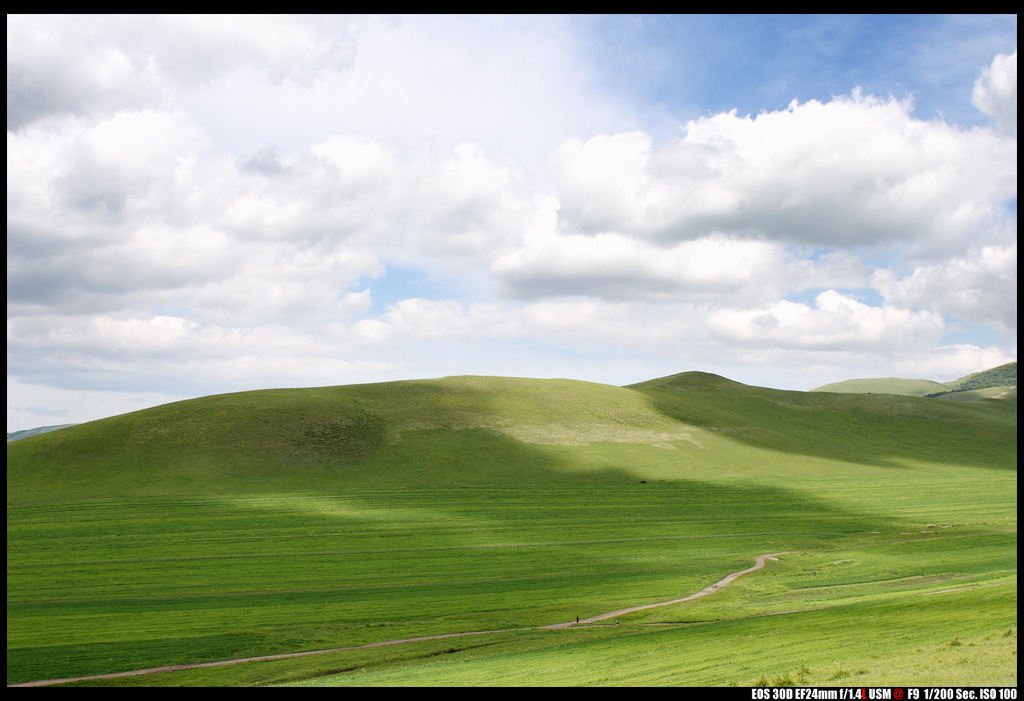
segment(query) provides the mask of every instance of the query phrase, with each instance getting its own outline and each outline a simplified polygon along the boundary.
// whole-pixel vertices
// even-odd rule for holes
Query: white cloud
[[[922,353],[903,356],[889,362],[888,366],[879,362],[879,368],[891,368],[891,373],[901,377],[931,379],[942,382],[951,381],[983,369],[988,369],[1016,361],[1016,354],[1010,354],[998,347],[980,347],[968,343],[925,349]],[[874,376],[883,376],[881,372]]]
[[[519,236],[533,215],[529,205],[531,194],[525,191],[527,184],[519,180],[513,168],[501,166],[490,161],[478,144],[460,143],[423,178],[416,194],[423,203],[424,218],[420,236],[420,250],[428,254],[464,256],[483,262],[494,252]]]
[[[141,111],[137,112],[120,112],[96,123],[75,119],[64,120],[59,127],[35,126],[7,135],[8,159],[8,214],[35,223],[38,234],[60,237],[51,243],[69,244],[85,236],[91,245],[97,236],[111,236],[122,219],[138,211],[171,206],[175,195],[175,179],[180,167],[207,148],[209,143],[204,133],[182,112]]]
[[[14,376],[7,375],[7,419],[9,430],[13,427],[27,428],[45,425],[57,425],[90,421],[139,410],[153,406],[193,398],[187,394],[153,392],[149,391],[91,390],[35,384]]]
[[[869,350],[894,349],[906,346],[920,346],[939,341],[946,329],[941,315],[928,311],[915,311],[889,306],[873,307],[834,290],[826,290],[816,297],[814,306],[783,300],[759,309],[729,309],[713,312],[708,321],[709,331],[714,338],[726,343],[817,350]]]
[[[393,333],[402,339],[417,340],[464,338],[471,335],[474,330],[471,317],[466,313],[460,303],[453,301],[437,301],[422,299],[406,299],[392,305],[381,319],[391,327]]]
[[[39,119],[85,114],[100,117],[119,111],[164,106],[175,89],[204,83],[239,70],[250,70],[274,82],[286,80],[309,83],[325,67],[344,68],[351,64],[355,48],[346,19],[305,16],[218,16],[214,15],[50,16],[9,15],[7,27],[7,129],[19,129]]]
[[[587,296],[609,299],[681,300],[722,305],[752,303],[765,298],[820,287],[824,281],[847,287],[862,287],[866,280],[864,266],[848,255],[830,254],[812,258],[773,242],[734,239],[716,234],[667,246],[661,246],[615,233],[604,233],[591,236],[563,234],[548,230],[527,235],[522,245],[501,255],[492,265],[492,272],[516,297]]]
[[[386,148],[356,139],[334,139],[313,152],[286,159],[281,174],[271,177],[248,170],[243,163],[205,152],[204,136],[182,115],[122,112],[92,125],[72,120],[61,131],[30,127],[8,137],[8,313],[59,304],[82,311],[137,307],[177,299],[193,304],[201,319],[237,323],[325,316],[358,278],[378,276],[384,271],[372,247],[395,226],[385,215],[401,196],[403,179]]]
[[[872,277],[872,283],[883,295],[887,303],[903,307],[931,309],[975,323],[993,322],[1006,332],[1017,332],[1017,246],[985,246],[978,255],[968,258],[957,258],[940,265],[917,267],[911,275],[899,278],[888,270],[878,270]]]
[[[746,117],[723,113],[687,122],[684,136],[655,149],[648,135],[638,132],[566,141],[550,162],[558,178],[562,230],[593,235],[612,232],[653,241],[672,242],[702,238],[716,232],[734,237],[843,248],[904,242],[935,250],[958,250],[987,220],[994,208],[1016,195],[1016,146],[987,130],[961,130],[943,122],[914,119],[909,103],[873,98],[855,92],[853,97],[837,97],[828,102],[792,103],[788,109]]]
[[[855,94],[745,117],[723,112],[686,122],[681,137],[657,143],[636,106],[595,88],[600,78],[565,18],[15,17],[8,21],[8,372],[26,382],[200,393],[261,387],[369,381],[483,370],[492,374],[584,375],[588,366],[710,370],[727,375],[763,363],[795,382],[812,367],[822,378],[841,367],[949,369],[1006,357],[982,344],[950,347],[951,317],[1002,330],[1012,347],[1016,331],[1016,140],[1006,134],[1011,87],[1015,119],[1015,55],[997,57],[975,88],[975,102],[1002,127],[969,129],[914,117],[910,103]],[[867,304],[872,286],[884,296],[885,305]],[[819,293],[814,305],[785,301]]]
[[[994,59],[991,65],[982,71],[982,75],[975,83],[972,96],[972,103],[981,111],[994,117],[999,128],[1015,136],[1017,132],[1017,54],[1015,50],[1012,55],[999,54]]]
[[[313,320],[324,321],[348,314],[347,309],[366,307],[366,302],[343,304],[353,293],[349,288],[365,276],[375,277],[382,272],[382,267],[371,251],[363,248],[349,248],[342,244],[331,247],[279,245],[263,245],[244,250],[247,257],[234,275],[197,287],[188,293],[196,317],[201,320],[232,325],[248,325],[268,322],[298,324]]]
[[[579,40],[571,30],[572,19],[560,16],[448,16],[423,15],[403,17],[370,17],[347,21],[345,30],[356,46],[350,67],[321,71],[307,87],[287,81],[276,84],[240,70],[178,95],[177,104],[185,106],[220,142],[244,153],[272,144],[289,151],[301,151],[336,134],[357,134],[414,149],[446,151],[463,142],[482,143],[499,163],[511,159],[530,165],[547,156],[563,140],[577,133],[591,134],[607,128],[623,129],[636,122],[629,105],[591,88],[599,76],[580,56]]]
[[[140,386],[169,394],[182,392],[194,395],[253,388],[260,387],[337,384],[358,381],[369,374],[388,371],[392,364],[353,353],[353,344],[330,334],[306,333],[282,324],[245,328],[198,323],[181,317],[163,316],[143,317],[77,316],[73,317],[21,317],[8,319],[8,371],[17,377],[38,378],[73,378],[73,384],[81,388],[131,390]]]
[[[668,306],[646,302],[606,302],[598,300],[544,301],[526,305],[521,312],[522,336],[544,339],[561,347],[577,351],[589,348],[614,356],[626,350],[640,357],[651,355],[658,357],[677,358],[679,347],[684,347],[689,340],[701,334],[700,325],[706,313],[702,308],[684,304]]]
[[[351,325],[333,324],[330,331],[337,340],[352,339],[374,345],[386,342],[393,346],[413,346],[421,350],[430,342],[448,348],[461,343],[519,340],[530,342],[554,343],[569,348],[584,348],[596,343],[609,348],[635,348],[660,340],[679,338],[681,334],[691,332],[696,325],[680,317],[668,322],[661,317],[664,311],[659,305],[642,302],[604,302],[597,300],[550,302],[537,302],[523,306],[518,304],[476,303],[466,305],[453,300],[433,300],[414,298],[392,304],[377,318],[361,320]]]
[[[378,345],[387,341],[391,335],[391,326],[384,322],[374,319],[363,319],[352,326],[352,332],[355,337],[368,344],[373,345]],[[344,332],[343,328],[333,327],[335,333]]]

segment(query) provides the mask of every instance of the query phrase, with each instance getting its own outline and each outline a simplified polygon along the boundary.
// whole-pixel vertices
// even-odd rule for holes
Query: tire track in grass
[[[739,577],[763,568],[767,560],[776,560],[779,556],[796,552],[788,551],[757,556],[755,566],[734,573],[692,595],[679,599],[618,610],[581,620],[536,627],[452,633],[384,641],[360,645],[319,650],[277,654],[211,662],[182,664],[119,672],[9,684],[8,687],[24,687],[47,686],[81,681],[110,679],[175,671],[210,668],[252,662],[279,660],[417,642],[519,631],[564,629],[606,620],[637,611],[681,603],[713,594],[731,583]]]
[[[792,554],[796,551],[783,552],[763,555],[756,558],[756,564],[752,567],[729,575],[715,584],[710,585],[701,591],[684,598],[623,609],[603,614],[574,622],[561,623],[541,627],[549,630],[562,629],[606,620],[638,611],[681,603],[697,599],[712,594],[726,586],[739,577],[763,568],[767,560],[777,560],[778,556],[786,554]]]

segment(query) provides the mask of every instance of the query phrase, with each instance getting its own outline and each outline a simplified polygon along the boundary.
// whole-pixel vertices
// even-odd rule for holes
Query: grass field
[[[912,398],[775,392],[690,373],[624,389],[575,382],[476,378],[227,395],[171,405],[19,441],[8,446],[8,683],[263,655],[356,646],[411,637],[478,631],[498,633],[79,684],[226,685],[297,683],[338,685],[911,684],[1016,685],[1016,400],[955,403]],[[790,551],[777,561],[698,601],[629,614],[615,623],[552,631],[536,627],[688,595],[752,564],[759,554]]]

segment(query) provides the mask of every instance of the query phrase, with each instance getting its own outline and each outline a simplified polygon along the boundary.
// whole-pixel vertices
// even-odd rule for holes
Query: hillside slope
[[[836,394],[784,391],[744,385],[704,373],[685,373],[629,386],[649,397],[664,415],[710,430],[752,447],[794,454],[880,465],[895,464],[906,458],[964,465],[986,465],[1005,464],[1007,449],[1015,455],[1016,401],[988,401],[964,405],[889,394]]]
[[[970,401],[1015,395],[1017,379],[1017,362],[1012,362],[995,368],[975,373],[947,382],[936,382],[931,380],[894,378],[873,378],[853,379],[827,384],[810,391],[814,392],[890,394],[909,396],[952,399],[958,401]]]
[[[953,391],[951,386],[930,380],[920,379],[889,378],[867,378],[853,379],[827,384],[810,391],[815,392],[893,394],[906,396],[925,397],[930,395]]]
[[[954,399],[994,397],[1005,396],[1012,392],[1015,396],[1017,381],[1017,363],[1013,362],[994,368],[965,376],[946,384],[950,387],[950,391],[932,395],[944,398]]]
[[[964,465],[1006,465],[1015,446],[1016,402],[951,403],[897,396],[788,392],[748,386],[703,373],[685,373],[623,388],[569,380],[468,377],[289,390],[266,390],[214,396],[169,404],[21,440],[8,445],[8,502],[43,500],[58,492],[82,498],[113,495],[220,493],[272,489],[460,484],[511,484],[633,479],[656,466],[661,479],[682,476],[685,466],[695,460],[724,460],[726,444],[812,456],[885,465],[909,458]]]

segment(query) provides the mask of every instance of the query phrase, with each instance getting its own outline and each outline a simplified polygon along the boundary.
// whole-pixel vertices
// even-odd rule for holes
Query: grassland
[[[914,398],[777,392],[693,372],[624,389],[567,381],[472,378],[226,395],[174,404],[19,441],[8,446],[8,683],[299,651],[361,646],[387,640],[470,631],[504,632],[91,683],[131,685],[320,683],[333,685],[468,684],[1016,684],[1016,401],[940,402]],[[628,615],[615,624],[546,632],[536,627],[692,594],[768,552],[795,551],[705,599]]]

